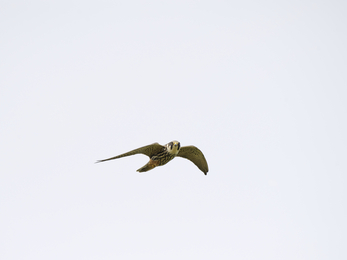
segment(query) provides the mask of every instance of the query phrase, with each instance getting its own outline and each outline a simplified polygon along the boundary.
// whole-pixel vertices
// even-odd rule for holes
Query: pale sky
[[[347,259],[347,190],[347,137],[347,3],[343,1],[302,1],[2,1],[0,7],[0,157],[0,256],[1,260],[20,259],[161,259],[322,260]],[[164,144],[176,139],[183,145],[195,145],[205,154],[210,170],[206,176],[190,161],[180,158],[140,175],[136,170],[148,162],[148,156],[137,155],[95,165],[96,160],[111,157],[154,142]]]

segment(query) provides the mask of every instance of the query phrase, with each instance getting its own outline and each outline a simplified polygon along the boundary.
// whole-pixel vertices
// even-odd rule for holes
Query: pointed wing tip
[[[209,171],[209,169],[207,165],[207,161],[206,164],[206,165],[200,168],[199,166],[199,168],[204,174],[204,176],[205,174],[206,176]]]

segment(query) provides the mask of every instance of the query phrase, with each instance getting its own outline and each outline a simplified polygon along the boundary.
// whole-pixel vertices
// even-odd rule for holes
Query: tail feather
[[[142,167],[136,171],[140,172],[145,172],[150,170],[156,167],[155,165],[148,163]]]

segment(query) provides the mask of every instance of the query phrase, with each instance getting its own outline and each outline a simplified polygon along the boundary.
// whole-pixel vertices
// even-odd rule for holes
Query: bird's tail
[[[150,162],[148,163],[136,171],[141,172],[145,172],[150,170],[156,167],[156,166],[150,163]]]

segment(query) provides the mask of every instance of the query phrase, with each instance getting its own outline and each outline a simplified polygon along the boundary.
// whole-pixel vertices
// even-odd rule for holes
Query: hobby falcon
[[[157,143],[155,143],[142,147],[120,155],[106,159],[97,161],[98,162],[102,162],[115,159],[137,154],[142,154],[147,155],[150,159],[148,163],[136,171],[141,172],[145,172],[150,170],[158,166],[164,165],[177,156],[185,158],[191,161],[206,175],[208,171],[208,165],[206,160],[203,154],[197,147],[193,146],[188,146],[180,147],[180,143],[177,141],[173,141],[163,146]]]

